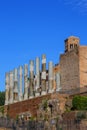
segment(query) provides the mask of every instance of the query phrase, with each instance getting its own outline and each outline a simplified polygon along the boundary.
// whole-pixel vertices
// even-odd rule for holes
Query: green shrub
[[[87,110],[87,96],[75,96],[72,101],[73,108],[76,110]]]
[[[0,90],[0,106],[3,106],[5,103],[5,92],[1,92]]]

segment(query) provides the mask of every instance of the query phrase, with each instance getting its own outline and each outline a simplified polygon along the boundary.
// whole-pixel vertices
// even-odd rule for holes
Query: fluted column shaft
[[[14,75],[12,70],[10,73],[10,104],[13,103],[13,93],[14,81]]]
[[[53,91],[53,62],[49,62],[48,68],[49,66],[48,73],[48,81],[49,89],[49,93],[52,93]]]
[[[35,92],[34,87],[34,61],[32,60],[30,60],[30,78],[29,87],[30,93],[29,94],[29,98],[33,98],[34,96],[34,90]]]
[[[6,87],[5,96],[5,105],[8,105],[9,103],[9,88],[10,90],[9,84],[9,80],[10,82],[9,77],[9,73],[6,73],[5,76],[5,89]]]
[[[26,63],[24,66],[24,100],[27,100],[28,98],[28,65]]]
[[[46,55],[42,55],[42,68],[41,81],[42,93],[42,95],[45,95],[46,93]]]
[[[35,88],[36,92],[36,96],[40,95],[39,94],[40,81],[40,60],[37,56],[36,61],[36,73],[35,78],[36,88],[35,86],[36,90]]]
[[[16,69],[18,68],[14,69],[14,102],[18,102],[18,69]]]
[[[21,65],[19,68],[19,101],[22,101],[23,99],[23,89],[22,91],[23,87],[23,80],[22,82],[23,78],[23,67]]]

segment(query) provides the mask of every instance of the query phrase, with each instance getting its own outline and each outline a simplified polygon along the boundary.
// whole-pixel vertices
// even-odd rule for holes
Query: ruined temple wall
[[[80,79],[80,86],[81,88],[87,86],[87,46],[80,46],[79,49],[79,65]]]
[[[79,57],[77,53],[76,55],[76,53],[73,49],[73,51],[65,53],[65,54],[60,55],[60,66],[61,80],[61,84],[62,90],[65,90],[63,91],[68,90],[75,89],[79,87],[80,86],[79,83],[80,83],[79,78]]]
[[[29,114],[33,117],[37,117],[37,110],[39,109],[39,105],[43,102],[41,101],[48,99],[46,100],[54,99],[58,99],[60,102],[60,109],[62,113],[64,109],[65,110],[64,108],[66,99],[66,97],[67,97],[69,96],[65,94],[51,93],[53,94],[49,94],[41,96],[35,98],[22,101],[12,104],[8,105],[5,105],[5,113],[9,115],[10,117],[16,119],[17,116],[23,113],[31,113]]]
[[[51,98],[51,94],[46,94],[48,95],[41,96],[34,98],[22,101],[18,102],[13,104],[5,105],[5,113],[11,117],[12,118],[16,118],[19,114],[23,113],[28,112],[33,116],[35,117],[36,116],[39,105],[44,99],[50,99]]]

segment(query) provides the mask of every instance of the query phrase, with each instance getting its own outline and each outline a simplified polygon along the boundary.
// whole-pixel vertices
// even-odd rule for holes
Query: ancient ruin
[[[61,87],[60,84],[60,74],[58,73],[54,73],[53,63],[51,60],[48,64],[48,69],[47,71],[46,64],[46,55],[42,55],[42,59],[41,63],[42,68],[40,71],[40,59],[38,56],[36,59],[35,65],[33,60],[30,60],[29,64],[29,68],[27,63],[26,65],[25,63],[24,67],[20,66],[19,68],[14,69],[14,70],[7,73],[6,74],[6,98],[5,105],[11,104],[21,101],[37,97],[42,95],[46,95],[48,93],[53,93],[55,91],[59,91]],[[56,88],[55,90],[55,85],[56,83]],[[54,83],[55,81],[55,84]]]
[[[83,93],[87,92],[87,46],[80,46],[80,42],[79,38],[72,36],[65,40],[65,52],[62,54],[60,54],[60,61],[55,66],[52,61],[49,61],[49,63],[47,63],[46,56],[47,55],[43,54],[41,59],[41,61],[39,57],[36,57],[35,61],[30,59],[29,64],[25,64],[24,66],[20,66],[11,71],[6,73],[6,77],[5,81],[6,87],[6,91],[5,106],[9,106],[10,104],[10,108],[9,112],[13,117],[14,115],[14,113],[19,114],[23,112],[27,112],[28,111],[33,114],[36,110],[37,105],[39,105],[44,97],[48,97],[51,102],[51,95],[54,94],[60,94],[60,95],[64,94],[68,94],[69,96],[73,94],[74,95],[77,93]],[[60,100],[59,98],[58,102]],[[34,109],[35,111],[32,110]],[[24,108],[23,106],[24,104]]]

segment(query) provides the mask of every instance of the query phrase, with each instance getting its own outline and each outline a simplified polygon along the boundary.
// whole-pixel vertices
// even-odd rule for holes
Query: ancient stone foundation
[[[60,102],[60,112],[63,113],[64,111],[64,110],[66,99],[68,96],[69,95],[64,94],[52,93],[54,94],[49,94],[38,97],[31,99],[19,102],[5,106],[5,113],[11,117],[11,118],[15,118],[19,115],[23,115],[22,114],[27,112],[27,113],[31,115],[29,116],[36,117],[37,117],[37,111],[39,110],[39,106],[42,102],[44,100],[49,100],[53,99],[51,100],[55,99],[59,101],[57,102]]]

